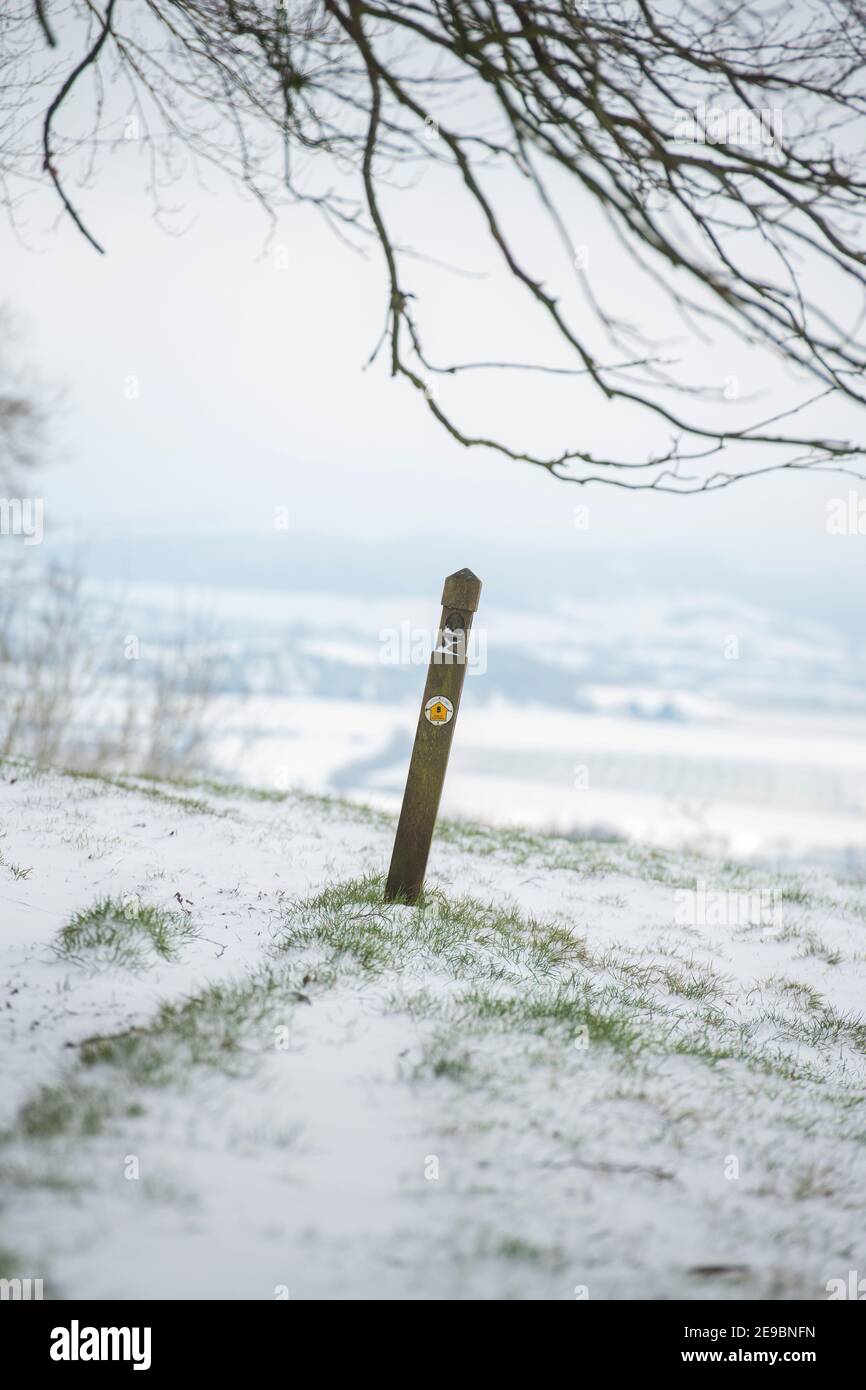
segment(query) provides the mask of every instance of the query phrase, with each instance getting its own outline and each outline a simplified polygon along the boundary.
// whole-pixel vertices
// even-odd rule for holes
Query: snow
[[[448,777],[443,811],[477,820],[530,823],[542,830],[614,833],[673,849],[703,843],[735,858],[849,866],[866,863],[866,717],[863,646],[856,622],[816,621],[786,597],[781,607],[736,598],[720,588],[653,592],[649,576],[636,577],[622,598],[606,596],[607,584],[577,603],[574,584],[534,596],[535,610],[511,607],[501,586],[488,590],[473,628],[484,660],[469,667],[461,712],[461,765]],[[392,812],[397,810],[438,610],[438,593],[383,593],[360,582],[345,594],[176,584],[166,581],[125,585],[91,579],[86,582],[87,626],[98,648],[101,684],[69,721],[81,747],[121,731],[134,682],[146,688],[175,642],[202,661],[215,696],[206,721],[214,733],[202,756],[229,781],[349,796]],[[140,639],[140,660],[126,660],[126,634]]]
[[[0,789],[0,1043],[4,1060],[0,1097],[0,1244],[20,1265],[0,1273],[45,1278],[49,1295],[94,1298],[576,1298],[823,1298],[827,1280],[866,1268],[863,1122],[864,1042],[855,1029],[815,1043],[797,1031],[807,1014],[802,994],[783,995],[779,982],[816,992],[838,1015],[860,1016],[866,980],[865,891],[815,874],[793,895],[791,882],[754,874],[737,888],[785,894],[781,923],[679,925],[676,896],[697,880],[730,887],[720,867],[684,854],[669,859],[599,845],[609,867],[596,873],[563,866],[572,846],[442,829],[430,858],[431,883],[561,923],[612,961],[696,973],[711,965],[724,983],[713,1004],[727,1028],[756,1028],[754,1038],[797,1062],[802,1074],[650,1046],[634,1055],[509,1029],[482,1032],[450,1023],[442,1047],[470,1055],[468,1076],[432,1075],[418,1064],[441,1039],[443,1020],[407,1003],[422,986],[442,1000],[454,998],[454,980],[425,960],[383,975],[340,974],[331,987],[297,984],[306,998],[261,1023],[233,1071],[193,1065],[173,1084],[136,1090],[143,1114],[115,1116],[100,1134],[29,1137],[15,1127],[19,1107],[48,1083],[75,1084],[79,1043],[149,1023],[161,1001],[180,1001],[216,981],[240,981],[267,965],[296,900],[339,880],[386,868],[394,829],[389,818],[292,794],[278,801],[145,782],[131,788],[6,765]],[[195,936],[170,963],[155,957],[147,969],[94,968],[59,957],[54,947],[64,922],[102,897],[130,895],[171,910],[177,893],[189,901]],[[686,1029],[697,1005],[683,996],[671,1017]],[[287,1028],[288,1047],[273,1046],[274,1026]],[[139,1161],[138,1180],[123,1176],[131,1155]],[[654,974],[646,988],[671,1004]],[[31,870],[16,880],[9,864]]]
[[[486,822],[517,823],[561,832],[603,829],[672,849],[704,842],[739,858],[844,861],[866,853],[866,724],[837,715],[740,712],[695,724],[570,712],[495,698],[479,704],[469,684],[461,711],[461,764],[450,772],[443,799],[443,812]],[[317,792],[339,791],[390,811],[398,811],[417,717],[417,695],[399,705],[370,700],[312,699],[251,695],[241,703],[225,699],[214,716],[213,760],[238,780],[283,789],[296,784]]]

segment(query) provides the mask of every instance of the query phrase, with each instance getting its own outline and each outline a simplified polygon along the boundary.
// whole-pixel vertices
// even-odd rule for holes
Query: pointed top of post
[[[444,584],[442,599],[443,607],[474,612],[477,610],[482,586],[480,579],[468,568],[464,568],[447,577]]]

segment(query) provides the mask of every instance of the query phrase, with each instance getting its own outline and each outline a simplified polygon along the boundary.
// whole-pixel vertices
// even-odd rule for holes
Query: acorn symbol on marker
[[[436,725],[446,724],[453,717],[453,705],[447,697],[436,695],[426,702],[424,712],[428,721]]]

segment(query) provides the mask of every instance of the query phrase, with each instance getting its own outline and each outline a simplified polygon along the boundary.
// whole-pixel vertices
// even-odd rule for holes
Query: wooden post
[[[385,892],[385,901],[416,902],[422,887],[465,677],[470,627],[480,598],[481,582],[468,568],[446,577],[442,598],[442,612],[428,671]]]

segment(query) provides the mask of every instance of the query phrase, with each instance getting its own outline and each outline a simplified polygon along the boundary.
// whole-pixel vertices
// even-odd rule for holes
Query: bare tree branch
[[[53,48],[57,46],[57,41],[48,20],[43,0],[34,0],[34,4],[36,15],[46,41],[49,46]]]
[[[96,178],[100,148],[124,116],[118,105],[125,90],[151,161],[150,185],[157,191],[192,167],[211,165],[233,176],[272,217],[283,204],[307,202],[352,246],[379,245],[385,270],[385,328],[370,362],[386,347],[390,372],[420,393],[435,419],[461,446],[491,450],[570,481],[679,492],[707,491],[771,471],[857,471],[866,456],[865,442],[839,437],[825,423],[847,406],[845,432],[866,405],[866,138],[866,9],[862,0],[721,0],[705,7],[690,0],[413,0],[146,0],[134,6],[55,0],[50,27],[41,0],[12,0],[5,24],[7,54],[0,49],[0,115],[9,114],[0,141],[0,193],[13,213],[21,190],[46,173],[65,210],[95,250],[103,250],[74,207],[58,171]],[[422,248],[404,246],[394,224],[398,205],[431,166],[454,179],[455,197],[478,214],[504,274],[554,346],[550,361],[466,360],[466,349],[434,364],[425,347],[430,309],[410,276]],[[599,212],[637,280],[703,351],[737,343],[751,361],[780,364],[812,380],[762,420],[745,416],[751,391],[730,402],[714,381],[701,381],[689,353],[676,355],[666,317],[655,309],[623,315],[611,277],[574,264],[563,287],[548,287],[550,265],[534,266],[515,224],[520,201],[502,190],[517,182],[571,258],[575,207]],[[457,411],[429,388],[440,377],[449,393],[465,374],[483,369],[542,373],[581,393],[580,420],[594,395],[631,422],[644,453],[590,448],[586,438],[552,454],[461,424]],[[41,170],[28,143],[33,106],[42,112]],[[65,78],[52,51],[81,52]],[[709,459],[729,454],[730,466],[709,473]],[[56,117],[75,87],[76,100],[67,104],[62,135]],[[91,80],[92,113],[83,102],[84,78]]]
[[[55,166],[51,142],[52,124],[55,115],[81,75],[96,62],[111,29],[111,20],[116,0],[109,0],[104,20],[96,41],[69,75],[48,107],[44,118],[42,139],[44,160],[43,167],[47,171],[64,207],[83,236],[101,255],[105,250],[87,229],[65,193]]]

